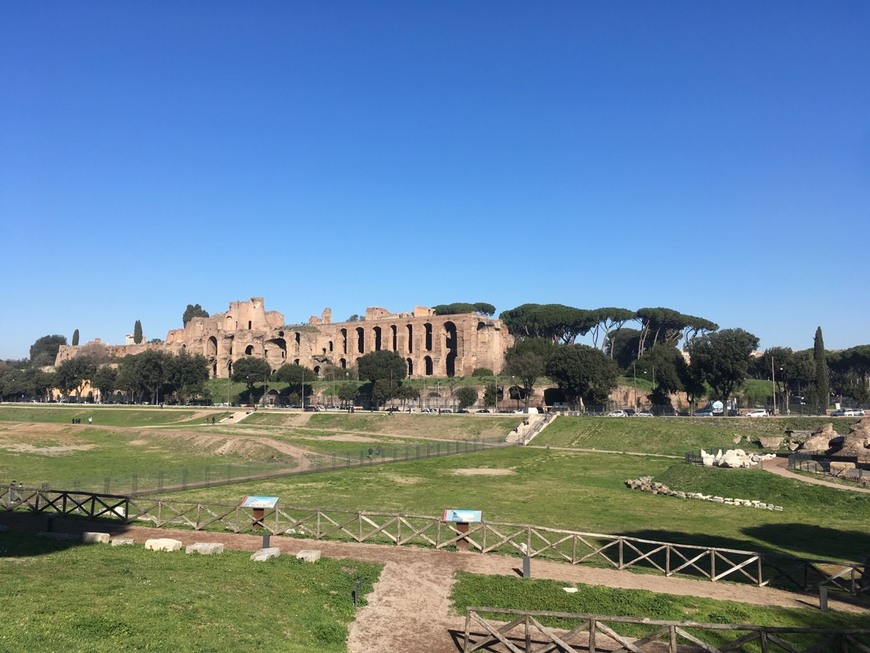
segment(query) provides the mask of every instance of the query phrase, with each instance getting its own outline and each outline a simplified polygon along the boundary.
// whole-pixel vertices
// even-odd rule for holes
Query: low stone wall
[[[684,499],[692,499],[708,501],[721,504],[749,507],[774,511],[782,511],[784,507],[755,500],[741,499],[709,495],[701,493],[676,491],[661,483],[657,482],[650,475],[625,482],[628,487],[632,489]]]

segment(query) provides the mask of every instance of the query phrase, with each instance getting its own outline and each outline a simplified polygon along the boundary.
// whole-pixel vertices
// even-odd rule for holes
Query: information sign
[[[274,509],[280,497],[262,496],[249,496],[245,498],[240,507],[244,508],[265,509]]]
[[[444,511],[442,521],[446,522],[467,523],[478,523],[482,521],[482,511],[477,510],[457,509],[449,509]]]

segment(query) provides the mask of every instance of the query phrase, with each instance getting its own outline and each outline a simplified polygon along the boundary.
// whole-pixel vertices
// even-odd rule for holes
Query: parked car
[[[765,417],[769,416],[768,410],[764,409],[755,409],[750,411],[745,414],[746,417]]]
[[[610,411],[607,415],[609,417],[626,417],[627,413],[623,410],[612,410],[614,411]]]
[[[647,410],[643,410],[645,411],[640,411],[636,413],[635,414],[636,417],[654,417],[653,413]]]
[[[698,411],[694,412],[693,417],[713,417],[714,415],[712,409],[703,409]]]
[[[860,417],[865,415],[864,409],[849,409],[843,408],[832,411],[830,415],[832,417],[840,417],[844,416],[855,417]]]

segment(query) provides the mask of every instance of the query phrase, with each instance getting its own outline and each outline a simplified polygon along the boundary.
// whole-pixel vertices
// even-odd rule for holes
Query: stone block
[[[300,550],[296,555],[296,559],[302,560],[306,562],[313,563],[319,561],[321,557],[321,550]]]
[[[102,544],[109,544],[111,539],[110,533],[96,532],[83,532],[81,537],[82,543],[91,544],[97,543]]]
[[[278,547],[261,548],[252,554],[250,558],[251,561],[265,561],[270,559],[279,557],[281,553]]]
[[[195,543],[186,547],[186,553],[189,554],[197,553],[203,555],[209,555],[220,554],[224,552],[224,544],[220,543]]]
[[[161,551],[172,552],[180,550],[184,544],[181,541],[169,538],[154,538],[146,540],[145,545],[146,550]]]
[[[131,546],[135,544],[135,541],[131,538],[112,538],[111,542],[111,546]]]

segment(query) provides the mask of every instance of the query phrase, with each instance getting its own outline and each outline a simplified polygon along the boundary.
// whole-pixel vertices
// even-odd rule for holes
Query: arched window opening
[[[357,353],[363,354],[365,351],[365,336],[364,329],[360,327],[356,328],[357,338]]]
[[[408,344],[407,348],[409,353],[413,353],[413,325],[409,324],[407,325],[408,337]]]
[[[381,327],[373,327],[374,341],[374,351],[381,351],[382,347],[382,331]]]
[[[458,342],[456,325],[451,320],[444,323],[443,329],[444,347],[446,351],[445,366],[445,372],[448,377],[453,377],[456,373],[455,365],[458,352]]]
[[[409,378],[413,376],[414,372],[414,367],[412,359],[408,358],[407,360],[406,358],[407,368],[407,375]]]
[[[424,358],[425,374],[427,376],[433,376],[433,362],[431,357],[427,356]]]
[[[424,325],[425,331],[425,343],[424,347],[426,351],[432,351],[432,338],[433,340],[432,326],[429,322]]]

